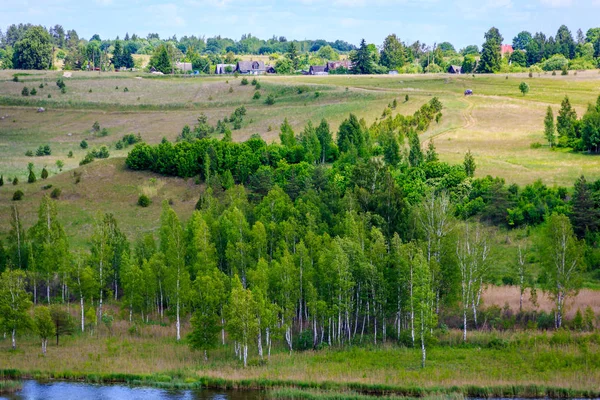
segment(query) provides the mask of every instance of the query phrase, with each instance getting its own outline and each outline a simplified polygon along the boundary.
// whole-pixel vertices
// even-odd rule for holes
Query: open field
[[[57,375],[82,374],[175,374],[181,379],[197,379],[204,376],[230,380],[281,381],[316,384],[325,383],[384,385],[404,387],[441,388],[470,385],[482,387],[516,385],[542,385],[575,389],[600,390],[600,349],[597,336],[558,336],[554,338],[553,334],[512,333],[472,333],[470,346],[455,345],[460,341],[460,332],[451,332],[441,338],[441,343],[454,343],[452,347],[442,344],[428,349],[428,366],[420,369],[420,350],[388,345],[382,347],[358,346],[348,348],[288,353],[282,349],[274,350],[269,363],[258,363],[255,349],[251,349],[251,367],[245,368],[235,358],[231,346],[220,347],[210,353],[208,362],[203,361],[202,354],[190,352],[185,342],[175,343],[173,327],[141,326],[136,335],[127,334],[128,322],[115,323],[112,337],[102,328],[93,338],[86,333],[62,338],[59,348],[51,341],[46,358],[41,356],[39,341],[32,337],[20,338],[16,352],[9,350],[10,340],[0,340],[0,369],[17,369],[24,372],[48,373]],[[490,345],[498,341],[509,344],[504,346]]]
[[[594,70],[566,76],[537,75],[530,79],[524,74],[486,76],[412,75],[386,76],[259,76],[263,98],[253,101],[254,86],[241,86],[239,77],[152,78],[142,73],[73,72],[73,78],[67,79],[67,94],[61,94],[54,83],[61,72],[35,72],[19,77],[24,83],[11,81],[14,71],[0,71],[0,119],[0,150],[0,170],[4,175],[24,177],[27,162],[33,162],[37,168],[53,164],[58,159],[65,160],[67,169],[74,168],[85,153],[77,146],[84,137],[94,146],[113,143],[125,133],[140,133],[146,142],[155,143],[166,137],[172,141],[186,124],[193,125],[199,113],[205,113],[212,125],[243,104],[249,110],[242,128],[233,132],[234,140],[244,140],[256,132],[268,141],[278,140],[278,127],[286,117],[298,132],[308,120],[315,122],[326,117],[334,129],[351,112],[371,123],[377,119],[387,104],[395,98],[400,102],[396,113],[410,114],[433,96],[439,96],[445,107],[442,120],[423,135],[422,142],[433,137],[443,161],[460,162],[468,148],[474,153],[478,167],[475,174],[500,176],[511,182],[523,184],[541,179],[549,185],[570,185],[582,173],[590,180],[600,179],[600,157],[561,151],[551,151],[546,147],[530,149],[533,142],[544,142],[542,132],[545,109],[550,105],[556,112],[564,96],[568,95],[580,115],[600,93],[600,74]],[[51,157],[31,158],[24,155],[26,150],[35,150],[40,144],[50,144],[54,153]],[[110,131],[107,137],[93,137],[89,131],[95,120]],[[20,93],[23,86],[38,88],[37,96],[22,97]],[[517,87],[525,79],[532,88],[524,98]],[[263,101],[267,93],[276,96],[276,104],[268,107]],[[462,92],[468,87],[476,94],[466,99]],[[46,106],[46,113],[36,113],[34,106]],[[75,158],[67,161],[66,152],[74,150]],[[113,151],[112,155],[123,156],[127,151]],[[45,82],[49,85],[39,90],[39,84]],[[411,100],[403,102],[407,93]]]

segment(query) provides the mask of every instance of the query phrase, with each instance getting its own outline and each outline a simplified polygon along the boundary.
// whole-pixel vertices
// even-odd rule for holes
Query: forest
[[[71,248],[55,205],[60,199],[43,196],[35,225],[24,227],[17,202],[11,207],[11,222],[7,239],[0,243],[0,325],[17,349],[19,335],[33,333],[41,338],[44,353],[49,338],[79,331],[92,333],[104,325],[109,331],[116,316],[109,305],[121,307],[131,325],[158,322],[171,325],[173,337],[210,358],[210,351],[226,342],[233,345],[233,355],[246,366],[250,356],[268,359],[274,346],[284,347],[291,352],[371,343],[374,347],[390,343],[421,350],[421,365],[426,366],[427,351],[444,331],[459,329],[466,344],[474,331],[522,329],[592,331],[598,322],[591,307],[581,309],[569,320],[565,314],[570,299],[583,287],[596,285],[600,277],[598,238],[600,215],[600,182],[587,182],[583,175],[570,187],[547,187],[541,181],[522,187],[491,176],[475,178],[476,160],[468,150],[462,164],[452,165],[439,161],[433,139],[423,148],[418,135],[443,118],[443,104],[435,96],[411,115],[392,114],[398,100],[391,102],[371,126],[351,113],[334,133],[325,119],[316,126],[310,123],[296,134],[286,119],[280,127],[280,143],[267,143],[257,135],[244,142],[232,142],[228,125],[244,115],[241,109],[213,127],[201,116],[194,127],[185,127],[175,144],[165,139],[159,144],[136,143],[125,160],[128,169],[197,180],[202,190],[191,219],[183,222],[167,201],[163,202],[159,228],[139,237],[125,237],[112,213],[97,216],[87,249]],[[512,284],[519,288],[521,306],[526,295],[534,302],[540,290],[553,300],[553,312],[521,309],[515,312],[481,303],[482,293],[488,285]],[[63,309],[72,303],[78,310],[76,318]],[[142,194],[138,202],[140,207],[153,206]],[[223,131],[220,141],[206,132]],[[182,335],[182,326],[189,324],[188,335]]]
[[[524,30],[512,39],[504,38],[495,26],[483,34],[484,45],[472,44],[458,50],[451,42],[440,40],[439,44],[428,44],[418,41],[407,43],[395,34],[387,35],[381,44],[361,42],[358,46],[341,40],[330,42],[321,39],[311,40],[289,40],[282,36],[264,40],[247,33],[238,40],[216,36],[211,38],[192,36],[161,38],[157,33],[150,33],[145,37],[127,33],[122,38],[102,39],[97,33],[88,39],[79,37],[77,31],[57,24],[49,28],[20,23],[8,26],[5,33],[0,32],[0,69],[49,69],[84,70],[90,68],[106,71],[135,68],[140,69],[153,69],[170,74],[176,72],[176,61],[187,62],[202,75],[214,73],[216,64],[232,64],[247,56],[263,57],[280,74],[294,74],[308,71],[309,67],[344,58],[351,59],[352,68],[337,68],[329,73],[386,74],[392,70],[402,73],[434,73],[447,72],[450,66],[460,66],[463,73],[497,73],[584,70],[598,68],[600,56],[600,28],[590,28],[584,33],[580,28],[574,33],[565,25],[560,26],[554,36],[541,32],[532,33]],[[500,47],[506,43],[513,43],[509,52],[503,52]],[[151,55],[149,60],[134,56]]]

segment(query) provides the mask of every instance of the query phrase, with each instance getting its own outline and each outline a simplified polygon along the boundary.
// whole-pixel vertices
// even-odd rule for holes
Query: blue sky
[[[574,34],[580,27],[584,32],[591,27],[600,26],[600,0],[342,0],[189,0],[167,1],[143,0],[0,0],[0,28],[4,31],[10,23],[29,22],[46,26],[61,24],[67,29],[73,28],[86,40],[96,32],[103,38],[123,37],[126,31],[143,36],[150,32],[157,32],[163,37],[190,35],[211,36],[220,35],[239,39],[242,34],[250,33],[261,38],[268,38],[274,35],[285,36],[289,39],[341,39],[357,44],[363,36],[370,43],[381,44],[388,33],[396,33],[405,43],[420,40],[429,44],[448,40],[458,48],[471,44],[482,45],[484,32],[492,26],[499,28],[508,44],[520,30],[540,31],[553,36],[561,24],[566,24]]]

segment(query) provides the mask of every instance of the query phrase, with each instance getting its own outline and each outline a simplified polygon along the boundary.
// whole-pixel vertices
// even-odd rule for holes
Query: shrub
[[[37,91],[34,87],[30,92],[31,95],[34,96],[37,94]]]
[[[241,85],[248,85],[249,82],[247,78],[245,76],[241,81]]]
[[[67,158],[73,158],[73,151],[69,151],[67,156],[69,157]]]
[[[119,150],[123,149],[124,146],[122,141],[117,141],[115,145],[115,149]]]
[[[62,87],[60,90],[62,94],[65,94],[66,92],[66,87]]]
[[[56,163],[56,165],[60,172],[64,167],[64,162],[61,160],[57,160]]]
[[[21,92],[22,96],[29,96],[29,89],[27,87],[23,87],[22,91]]]
[[[24,195],[23,191],[19,190],[15,191],[12,198],[13,201],[19,201],[23,199]]]
[[[137,204],[142,207],[147,207],[151,204],[151,200],[150,199],[147,195],[143,194],[139,196]]]
[[[523,95],[523,96],[529,92],[529,85],[525,82],[521,82],[519,86],[519,89]]]
[[[37,179],[33,170],[34,169],[30,169],[29,172],[28,179],[28,183],[32,183],[36,182]]]
[[[542,144],[538,142],[534,142],[530,144],[530,148],[533,149],[537,149],[542,147]]]
[[[25,155],[29,157],[33,157],[34,155],[33,151],[31,150],[27,150],[25,153]]]
[[[266,101],[265,99],[265,104],[270,105],[276,104],[275,103],[275,99],[273,95],[271,94],[270,93],[267,97]]]
[[[50,196],[50,197],[54,199],[58,199],[60,197],[61,193],[61,189],[57,188],[54,188],[51,193]]]
[[[316,98],[320,97],[320,93],[321,92],[317,91],[314,93],[314,97]]]
[[[41,178],[43,179],[47,179],[48,177],[48,172],[46,168],[45,167],[42,169]]]
[[[49,95],[48,93],[47,98],[51,98],[52,97],[50,93]]]
[[[569,74],[568,71],[568,64],[565,64],[562,69],[561,74],[561,75],[565,76]]]
[[[12,81],[15,82],[19,82],[19,77],[16,75],[14,75]]]
[[[56,85],[61,89],[65,88],[66,86],[63,79],[62,78],[58,78],[56,82]]]
[[[126,86],[123,91],[125,92],[129,92],[129,90]]]
[[[104,137],[107,136],[109,132],[108,131],[106,128],[102,128],[102,130],[100,132],[100,136]]]
[[[51,188],[52,188],[53,185],[51,184],[47,184],[49,185],[45,185],[41,188],[44,190],[47,190]]]
[[[88,164],[94,161],[95,158],[92,152],[88,152],[85,157],[81,160],[79,164],[80,166]],[[78,183],[77,181],[76,183]]]
[[[256,90],[260,90],[261,89],[261,85],[260,82],[257,82],[255,86]]]
[[[88,144],[86,140],[82,140],[80,143],[80,147],[83,149],[87,149],[88,148]]]
[[[234,87],[230,86],[228,91],[229,93],[233,93],[233,88]]]
[[[14,177],[13,181],[12,179],[12,184],[15,185],[16,185],[20,182],[19,181],[17,177]]]
[[[256,100],[260,99],[261,97],[261,93],[258,91],[256,91],[253,96],[253,99]]]
[[[542,69],[545,71],[551,71],[562,70],[563,68],[568,66],[568,60],[561,54],[555,54],[547,60],[546,61],[542,63]]]
[[[405,96],[405,102],[408,102],[409,100],[409,96],[407,93]]]

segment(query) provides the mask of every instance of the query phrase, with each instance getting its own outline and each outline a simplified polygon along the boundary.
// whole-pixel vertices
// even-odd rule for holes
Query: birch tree
[[[70,285],[73,289],[73,293],[79,297],[80,309],[80,323],[81,331],[84,332],[86,324],[85,321],[85,300],[98,292],[97,282],[94,278],[94,272],[90,266],[85,261],[84,254],[76,253],[73,257],[73,261],[71,265],[70,278]]]
[[[98,305],[96,322],[100,320],[103,314],[103,303],[108,279],[112,276],[112,269],[113,249],[111,246],[111,237],[110,226],[104,218],[98,217],[96,220],[94,232],[92,236],[91,259],[91,264],[94,271],[94,276],[98,290]]]
[[[477,309],[480,299],[484,281],[487,276],[489,263],[490,245],[486,234],[481,227],[476,223],[474,227],[467,223],[460,230],[456,245],[456,252],[461,280],[461,300],[463,315],[463,341],[467,341],[467,331],[468,327],[467,314],[471,307],[473,314],[474,322],[477,326]]]
[[[564,215],[552,214],[546,222],[539,245],[542,264],[547,277],[544,289],[549,293],[555,304],[555,325],[557,329],[562,326],[566,303],[569,298],[577,294],[581,286],[581,273],[584,267],[583,255],[584,251],[584,243],[576,238],[569,218]]]
[[[186,246],[183,228],[176,213],[165,200],[163,204],[163,211],[161,217],[160,239],[161,238],[160,248],[165,256],[165,260],[169,271],[168,274],[170,285],[170,290],[175,300],[176,326],[176,338],[178,342],[181,338],[181,316],[182,308],[189,292],[189,273],[185,267]]]
[[[416,318],[422,354],[421,365],[424,369],[426,360],[426,339],[437,322],[436,314],[433,306],[435,296],[431,284],[431,272],[427,263],[420,250],[418,250],[417,254],[413,259],[413,268],[412,272],[413,288],[412,301]]]
[[[49,308],[45,306],[36,307],[34,321],[35,329],[41,339],[42,354],[46,355],[48,339],[55,335],[55,326],[53,321],[51,317]]]
[[[243,359],[244,367],[247,367],[248,349],[249,340],[256,334],[257,325],[256,320],[254,299],[251,291],[244,288],[238,276],[234,275],[232,282],[232,287],[229,301],[227,307],[227,329],[232,338],[241,346],[240,351],[240,358]]]
[[[30,328],[31,324],[30,318],[27,312],[32,304],[25,289],[25,272],[18,270],[12,270],[8,269],[0,275],[0,323],[5,332],[11,332],[11,344],[13,349],[16,349],[16,335],[18,332],[25,331]]]

